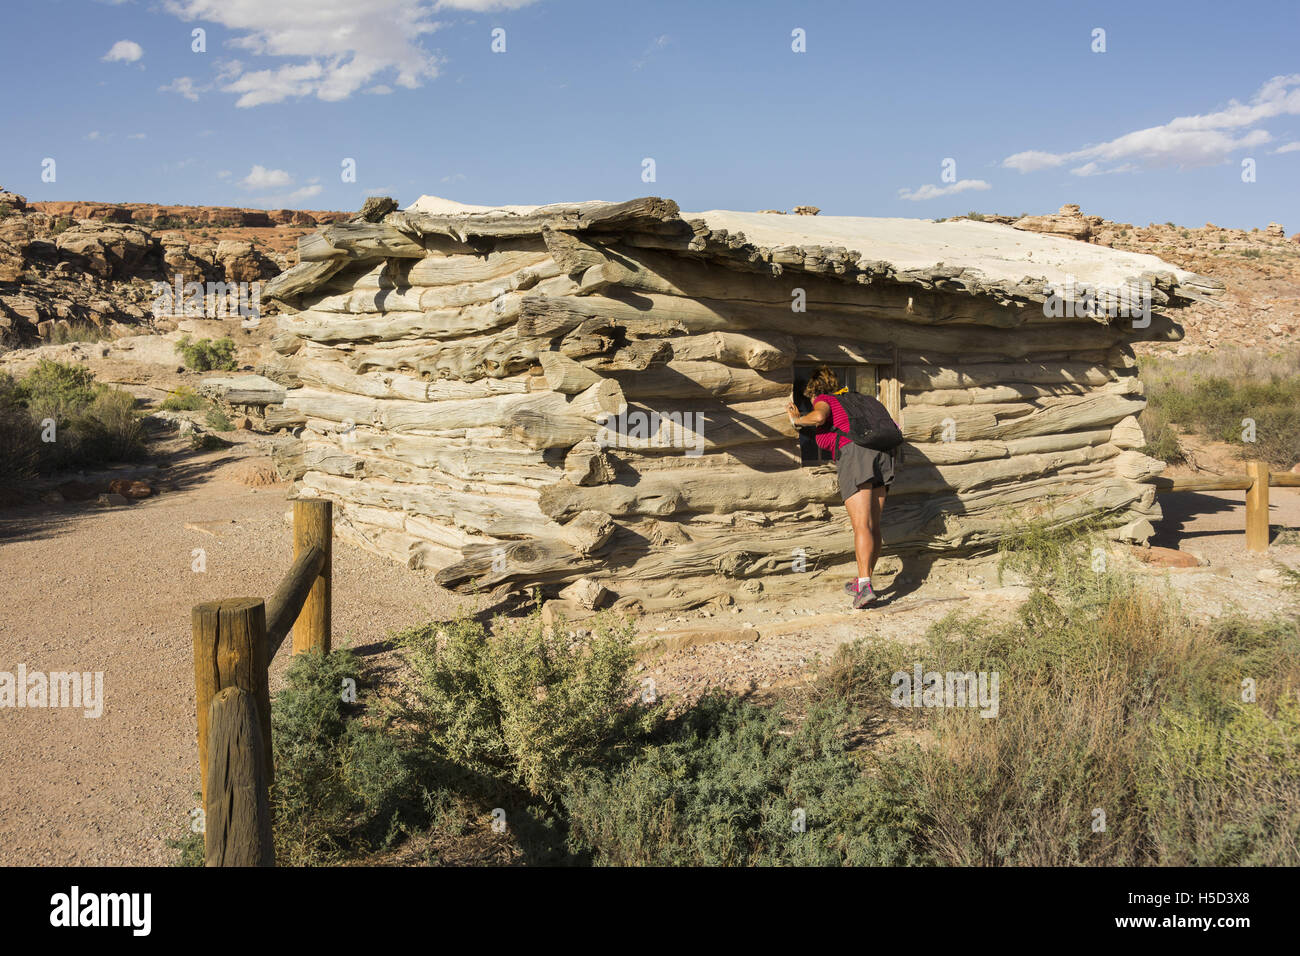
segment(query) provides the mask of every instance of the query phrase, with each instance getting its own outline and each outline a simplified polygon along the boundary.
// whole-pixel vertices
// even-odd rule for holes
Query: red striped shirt
[[[849,432],[849,419],[839,400],[832,395],[820,394],[813,399],[814,408],[818,402],[825,402],[830,410],[830,422],[820,428],[815,434],[815,441],[819,447],[834,454],[845,445],[851,443],[851,439],[837,434],[832,428],[838,429],[845,432]]]

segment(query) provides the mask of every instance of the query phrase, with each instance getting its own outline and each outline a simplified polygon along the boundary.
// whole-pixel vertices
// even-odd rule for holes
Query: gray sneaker
[[[858,582],[855,580],[846,586],[846,592],[850,594],[853,598],[852,605],[854,609],[862,609],[875,602],[877,598],[870,584],[868,584],[861,588],[859,588]]]

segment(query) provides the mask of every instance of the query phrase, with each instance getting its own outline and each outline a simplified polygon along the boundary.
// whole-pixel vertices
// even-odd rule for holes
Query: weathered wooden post
[[[1246,545],[1248,550],[1258,552],[1267,552],[1269,543],[1269,493],[1270,477],[1268,463],[1260,461],[1252,461],[1247,464],[1246,471],[1252,482],[1246,496]]]
[[[321,570],[304,603],[293,628],[293,651],[295,655],[309,650],[327,654],[331,648],[332,607],[331,582],[332,548],[332,501],[324,499],[295,499],[293,505],[293,524],[294,558],[313,547],[321,548],[325,556]]]
[[[211,701],[208,722],[208,787],[205,799],[205,865],[210,866],[273,866],[275,862],[269,794],[269,766],[264,756],[266,742],[255,697],[239,686],[229,686],[218,691]]]
[[[269,787],[273,770],[271,754],[270,709],[265,611],[261,598],[237,598],[195,605],[192,615],[196,700],[200,765],[204,807],[208,807],[209,783],[210,711],[213,699],[224,688],[237,687],[247,693],[254,703],[259,723],[261,759],[264,763],[264,777]]]

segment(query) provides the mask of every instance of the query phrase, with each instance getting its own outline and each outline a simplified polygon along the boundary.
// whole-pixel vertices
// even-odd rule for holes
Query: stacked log
[[[1019,521],[1125,523],[1159,514],[1149,480],[1162,465],[1142,454],[1134,417],[1145,406],[1129,343],[1136,338],[1177,338],[1182,332],[1165,312],[1214,289],[1210,280],[1160,269],[1145,273],[1162,308],[1144,327],[1094,318],[1052,318],[1041,280],[992,281],[976,271],[948,266],[901,269],[839,246],[758,246],[741,235],[680,214],[672,202],[652,198],[620,203],[582,203],[521,211],[391,212],[379,222],[336,223],[300,241],[300,262],[262,291],[284,308],[274,347],[276,380],[293,384],[267,423],[294,429],[300,440],[283,458],[302,495],[335,499],[339,534],[414,566],[434,568],[447,588],[560,586],[586,576],[619,593],[710,577],[741,578],[812,570],[853,556],[832,466],[801,467],[796,434],[786,416],[797,364],[870,366],[906,440],[884,518],[885,548],[898,552],[959,552],[991,547]]]

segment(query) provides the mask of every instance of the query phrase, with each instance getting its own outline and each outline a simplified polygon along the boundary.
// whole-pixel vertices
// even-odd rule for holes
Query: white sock
[[[870,577],[862,578],[861,577],[857,579],[858,583],[858,588],[861,590],[865,584],[865,586],[870,587],[871,583]]]

